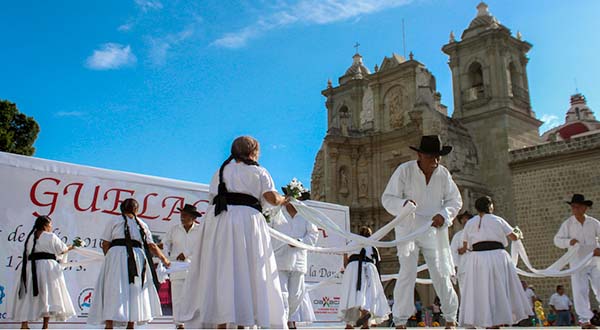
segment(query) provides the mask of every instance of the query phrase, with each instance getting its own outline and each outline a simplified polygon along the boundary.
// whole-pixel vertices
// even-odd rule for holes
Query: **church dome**
[[[362,57],[360,54],[356,53],[353,57],[353,64],[346,70],[345,75],[351,75],[353,76],[360,75],[362,76],[371,74],[371,73],[367,67],[363,64]]]
[[[564,124],[549,130],[542,135],[542,140],[547,141],[567,140],[574,136],[588,132],[600,130],[600,122],[597,121],[591,109],[587,105],[586,99],[582,94],[579,93],[572,95],[570,101],[571,105],[566,114]]]
[[[500,23],[488,10],[488,6],[485,2],[481,2],[477,7],[477,13],[476,17],[472,20],[467,29],[463,32],[462,39],[468,38],[479,34],[487,30],[492,29],[503,29],[507,31],[509,30]]]

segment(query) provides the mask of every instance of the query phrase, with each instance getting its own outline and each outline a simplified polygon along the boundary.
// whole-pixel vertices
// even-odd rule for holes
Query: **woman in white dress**
[[[308,325],[316,321],[316,317],[314,311],[310,298],[309,293],[305,287],[303,298],[298,308],[295,313],[293,313],[289,320],[293,322],[294,328],[298,325]]]
[[[513,232],[513,228],[503,219],[492,214],[494,207],[490,197],[485,196],[476,200],[475,204],[478,214],[467,223],[463,232],[463,246],[460,253],[471,249],[471,253],[464,255],[464,290],[461,286],[462,298],[459,315],[462,326],[477,326],[491,328],[499,328],[499,326],[516,324],[521,320],[527,318],[531,311],[529,303],[516,272],[516,268],[505,248],[508,244],[508,239],[517,241],[518,237]]]
[[[21,329],[28,329],[28,321],[36,321],[43,317],[43,329],[47,329],[49,320],[64,321],[76,315],[63,275],[63,269],[56,260],[73,248],[71,245],[67,246],[52,232],[52,223],[50,217],[42,215],[37,218],[33,227],[25,241],[23,255],[23,260],[19,282],[15,291],[11,314],[14,321],[21,321]]]
[[[347,324],[345,329],[352,329],[356,326],[360,326],[368,329],[370,324],[378,324],[388,319],[390,312],[389,306],[381,283],[378,269],[380,258],[378,251],[375,247],[368,246],[356,251],[351,256],[344,255],[344,263],[345,269],[342,282],[341,297],[338,316]],[[365,237],[370,237],[373,231],[368,227],[364,226],[360,228],[359,234]]]
[[[257,163],[259,156],[259,142],[251,137],[243,136],[235,139],[231,148],[231,155],[222,165],[212,178],[209,190],[210,198],[214,203],[207,208],[200,240],[184,286],[184,296],[182,300],[182,318],[186,325],[195,328],[205,328],[235,326],[285,328],[287,323],[276,263],[267,224],[261,210],[264,202],[277,206],[287,203],[287,199],[278,194],[269,172]]]
[[[105,256],[94,291],[95,295],[88,316],[88,324],[105,324],[105,329],[112,329],[115,323],[119,325],[125,325],[129,328],[133,328],[135,324],[144,324],[151,321],[154,317],[162,315],[158,292],[160,284],[157,279],[151,254],[156,255],[167,268],[171,264],[153,241],[151,233],[146,223],[136,217],[139,206],[138,202],[132,197],[123,201],[120,206],[121,216],[114,217],[108,222],[102,235],[102,248]]]

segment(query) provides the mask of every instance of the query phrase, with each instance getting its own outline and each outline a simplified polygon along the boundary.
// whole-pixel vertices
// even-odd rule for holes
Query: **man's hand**
[[[600,256],[600,248],[595,248],[593,252],[593,256]]]
[[[436,214],[432,219],[433,223],[432,224],[433,227],[438,228],[444,225],[445,221],[444,217],[439,214]]]
[[[180,253],[177,257],[176,259],[179,261],[185,261],[186,258],[184,254],[182,253]]]
[[[407,205],[409,202],[413,204],[415,206],[416,206],[416,202],[415,202],[412,200],[406,200],[403,205],[403,207]]]
[[[576,239],[572,239],[569,244],[572,246],[578,243],[578,240]]]

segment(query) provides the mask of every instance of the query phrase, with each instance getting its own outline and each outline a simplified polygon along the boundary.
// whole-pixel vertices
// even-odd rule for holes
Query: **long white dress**
[[[185,284],[181,310],[181,319],[189,328],[213,328],[219,324],[276,328],[285,328],[287,323],[276,263],[266,221],[262,213],[251,207],[240,205],[227,205],[228,209],[215,216],[214,205],[210,205],[206,211],[198,247],[194,254]],[[223,178],[229,192],[249,194],[264,202],[261,198],[265,192],[276,191],[273,181],[267,170],[261,167],[233,161],[224,167]],[[218,170],[213,177],[209,189],[210,201],[218,194],[219,177]]]
[[[63,269],[56,260],[35,260],[38,283],[38,296],[33,297],[33,285],[32,278],[31,261],[28,261],[26,274],[27,288],[27,292],[19,299],[18,291],[20,285],[15,285],[16,289],[14,293],[11,315],[13,320],[21,322],[28,321],[35,321],[39,320],[43,317],[50,317],[51,320],[60,321],[64,321],[76,315],[63,275]],[[42,252],[54,254],[58,256],[67,252],[68,248],[55,234],[48,232],[42,232],[36,243],[35,252]],[[33,246],[33,235],[28,242],[27,249],[29,255]],[[20,282],[21,277],[17,276]]]
[[[315,322],[316,318],[310,297],[308,291],[304,290],[303,298],[298,308],[295,313],[294,312],[290,318],[290,321],[294,321],[298,324],[309,324]]]
[[[136,266],[139,276],[135,277],[134,283],[129,283],[128,274],[127,252],[125,246],[113,246],[108,251],[99,273],[98,280],[94,290],[94,297],[88,316],[87,324],[103,324],[107,320],[113,320],[115,326],[133,322],[137,324],[144,324],[151,321],[155,317],[162,315],[159,297],[153,282],[150,267],[154,267],[147,262],[143,248],[133,248]],[[101,238],[108,242],[117,239],[125,239],[124,229],[125,221],[122,216],[117,216],[110,219],[106,226]],[[143,242],[135,219],[127,218],[131,240]],[[148,227],[143,221],[138,219],[142,225],[148,243],[153,243],[152,235]],[[145,278],[142,285],[141,277],[144,263],[146,264]]]
[[[359,309],[365,310],[371,313],[370,324],[378,324],[388,319],[390,311],[387,299],[375,264],[370,262],[362,262],[361,290],[356,290],[358,275],[359,261],[348,262],[343,277],[341,289],[341,296],[338,315],[343,321],[349,324],[355,324],[360,317]],[[372,258],[373,253],[373,247],[365,247],[366,252],[365,257]],[[353,254],[360,254],[360,250],[356,250]]]
[[[530,304],[516,272],[516,268],[507,251],[503,249],[484,251],[474,251],[463,255],[464,278],[461,288],[462,301],[460,306],[459,321],[462,326],[472,326],[489,327],[499,325],[510,325],[515,324],[524,319],[531,313]],[[492,214],[486,214],[482,217],[476,216],[467,223],[463,232],[463,238],[470,250],[474,243],[489,241],[501,242],[506,247],[508,243],[507,236],[514,230],[505,220]]]

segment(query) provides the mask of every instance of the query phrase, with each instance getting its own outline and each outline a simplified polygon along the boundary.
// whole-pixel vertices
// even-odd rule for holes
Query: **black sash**
[[[349,256],[348,263],[352,262],[357,261],[359,262],[358,269],[358,273],[356,286],[356,290],[359,291],[361,290],[362,282],[362,266],[363,262],[367,262],[374,263],[376,262],[372,259],[367,257],[366,255],[366,251],[363,247],[360,251],[360,254],[354,254]]]
[[[126,239],[115,239],[110,242],[110,246],[111,248],[114,246],[127,246]],[[133,240],[130,242],[132,243],[132,247],[138,248],[142,248],[142,244],[139,241]]]
[[[219,214],[223,211],[227,210],[227,205],[239,205],[248,206],[255,209],[260,212],[262,212],[262,207],[259,200],[255,197],[251,195],[240,193],[228,192],[223,193],[219,193],[213,200],[213,205],[216,205],[215,210],[215,215]]]
[[[219,178],[218,193],[213,200],[213,205],[215,205],[215,216],[217,216],[223,211],[227,211],[227,205],[242,205],[252,207],[262,213],[262,207],[259,200],[253,196],[241,193],[229,193],[223,178],[223,173],[225,166],[229,164],[232,160],[237,159],[232,155],[225,161],[224,161],[219,170]],[[248,159],[238,159],[248,165],[260,166],[256,161]]]
[[[52,260],[56,261],[56,255],[54,254],[42,252],[32,252],[28,257],[28,258],[31,262],[32,272],[33,296],[38,296],[39,292],[38,283],[36,263],[35,261],[38,260]]]
[[[482,242],[474,243],[472,246],[472,251],[478,252],[479,251],[486,251],[504,249],[504,245],[502,243],[495,241],[484,241]]]

